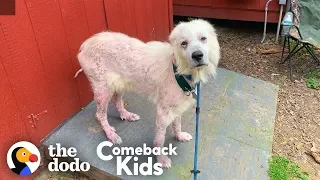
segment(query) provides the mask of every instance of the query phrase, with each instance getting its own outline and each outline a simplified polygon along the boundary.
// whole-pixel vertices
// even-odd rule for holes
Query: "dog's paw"
[[[122,142],[122,138],[121,137],[117,135],[112,141],[112,143],[117,144],[121,144]]]
[[[121,144],[122,142],[122,140],[120,136],[115,133],[115,129],[113,127],[114,131],[110,129],[110,131],[106,132],[105,132],[109,140],[114,144]]]
[[[176,138],[180,141],[185,142],[190,141],[192,139],[192,135],[188,134],[190,133],[185,132],[181,132],[177,134],[176,133]]]
[[[132,121],[133,122],[140,119],[140,117],[136,114],[126,111],[120,114],[120,118],[123,120]]]
[[[111,138],[108,137],[113,144],[121,144],[122,142],[122,138],[118,135],[115,133],[114,134]]]
[[[116,132],[116,129],[112,126],[110,126],[111,131]]]
[[[164,168],[170,168],[171,166],[171,160],[168,156],[164,155],[161,155],[157,156],[157,162],[160,163],[161,163],[161,167]]]

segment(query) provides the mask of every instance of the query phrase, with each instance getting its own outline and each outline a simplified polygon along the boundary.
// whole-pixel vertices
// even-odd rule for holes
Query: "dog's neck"
[[[181,89],[185,92],[193,92],[195,89],[195,84],[193,80],[193,78],[191,74],[187,75],[188,74],[179,74],[177,71],[176,61],[174,57],[174,55],[172,55],[172,60],[174,75],[175,73],[175,78],[177,82]]]

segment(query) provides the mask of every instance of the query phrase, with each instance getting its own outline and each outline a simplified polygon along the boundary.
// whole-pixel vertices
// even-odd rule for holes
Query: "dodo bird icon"
[[[37,148],[32,144],[28,142],[24,141],[23,141],[13,145],[9,150],[7,156],[7,162],[10,169],[17,174],[21,176],[27,176],[33,173],[38,167],[40,163],[40,154]]]
[[[12,160],[15,166],[15,168],[10,169],[17,174],[18,174],[22,176],[30,175],[32,173],[31,170],[26,163],[27,162],[35,162],[39,159],[38,158],[35,154],[33,154],[28,150],[26,148],[20,147],[18,147],[14,149],[12,153]]]

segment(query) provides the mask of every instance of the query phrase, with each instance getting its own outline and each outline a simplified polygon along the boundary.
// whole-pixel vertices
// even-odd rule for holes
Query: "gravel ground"
[[[279,64],[281,53],[269,54],[262,54],[262,50],[277,49],[282,48],[274,42],[275,40],[276,25],[268,25],[268,33],[265,42],[261,43],[263,28],[263,24],[259,23],[239,22],[231,21],[213,20],[219,36],[222,57],[219,66],[233,71],[257,78],[280,85],[276,119],[274,132],[273,151],[274,154],[284,156],[295,161],[305,170],[311,173],[311,180],[320,180],[320,166],[308,153],[313,149],[319,152],[320,148],[320,92],[306,87],[302,71],[317,67],[310,57],[306,55],[295,58],[294,63],[295,64],[294,75],[295,80],[292,83],[289,79],[289,72],[288,63],[283,64]],[[84,179],[88,179],[77,174],[63,173],[51,173],[44,169],[36,179]]]

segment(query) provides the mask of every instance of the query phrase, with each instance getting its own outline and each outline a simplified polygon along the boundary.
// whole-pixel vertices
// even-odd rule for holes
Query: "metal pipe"
[[[266,36],[266,32],[267,20],[267,15],[268,7],[269,3],[273,0],[269,0],[266,4],[265,9],[265,16],[264,29],[263,38],[261,42],[262,44],[264,41]]]
[[[282,6],[281,4],[279,17],[277,29],[276,40],[276,44],[278,41],[280,29],[280,26],[282,17],[283,9],[283,4]]]

